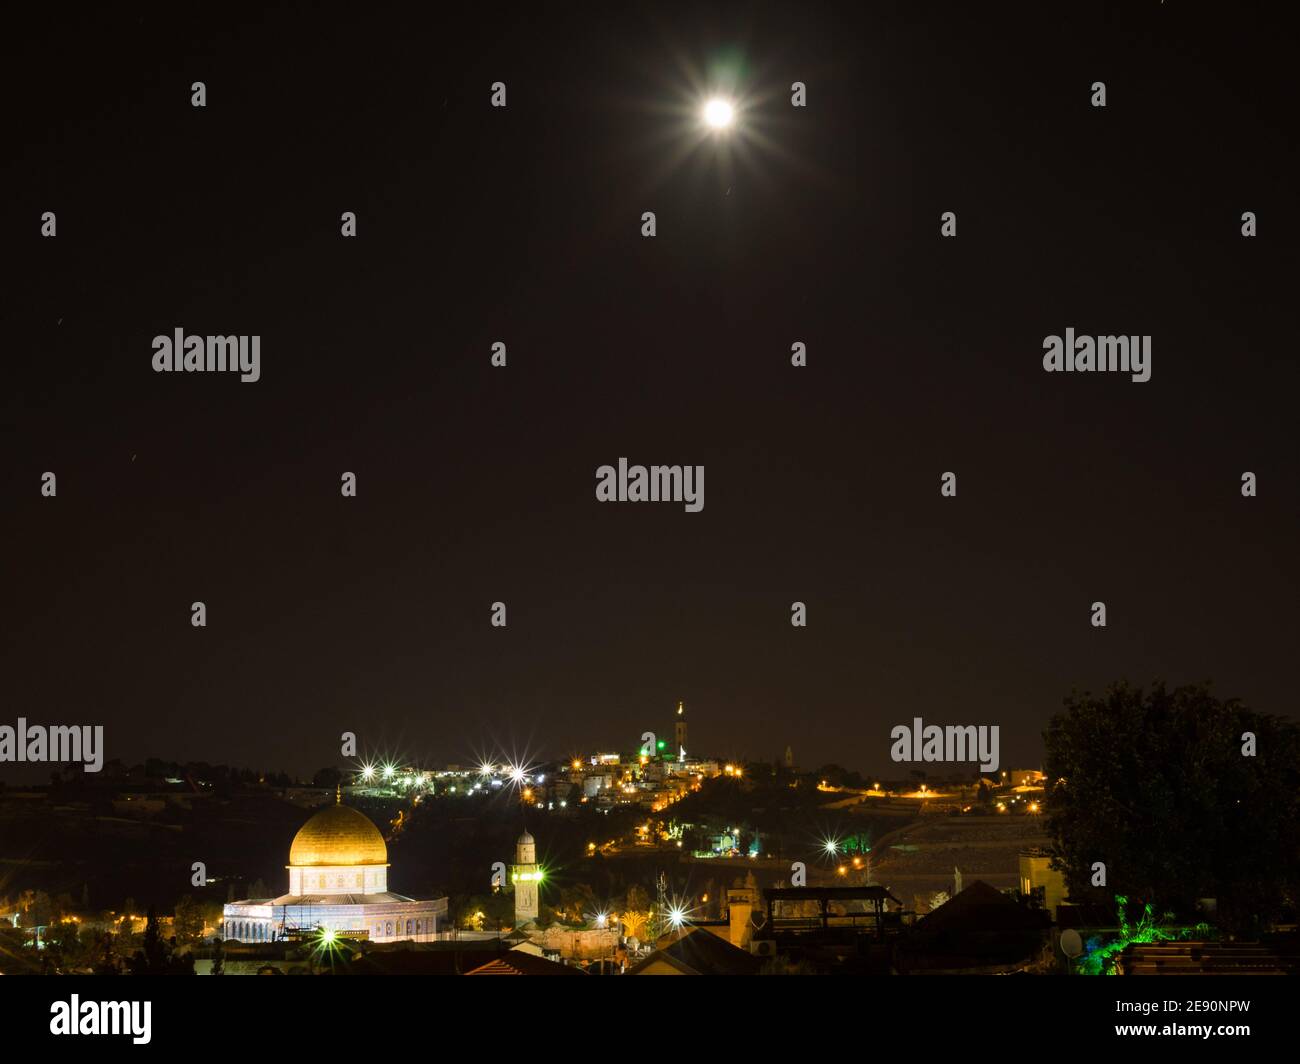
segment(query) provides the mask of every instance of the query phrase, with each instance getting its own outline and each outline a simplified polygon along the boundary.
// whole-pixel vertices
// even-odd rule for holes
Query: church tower
[[[678,759],[684,759],[687,743],[687,723],[684,712],[683,702],[679,701],[676,713],[674,733],[675,737],[675,744],[678,748],[677,755]]]
[[[517,840],[516,862],[512,870],[512,880],[515,898],[515,927],[520,927],[537,919],[539,915],[539,888],[542,875],[536,860],[536,850],[534,837],[526,831]]]

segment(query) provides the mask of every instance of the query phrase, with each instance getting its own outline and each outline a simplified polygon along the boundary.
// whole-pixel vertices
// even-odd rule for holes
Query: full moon
[[[715,98],[708,101],[704,109],[704,118],[707,125],[716,129],[723,129],[733,122],[734,112],[732,105],[724,99]]]

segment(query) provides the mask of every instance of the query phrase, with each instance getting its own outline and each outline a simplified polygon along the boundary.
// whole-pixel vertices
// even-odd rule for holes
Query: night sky
[[[5,385],[0,393],[0,723],[104,724],[107,757],[196,759],[302,772],[339,762],[339,732],[357,731],[363,750],[466,764],[494,751],[556,758],[666,733],[678,698],[690,713],[694,753],[770,759],[792,745],[797,763],[889,772],[889,729],[898,723],[1000,724],[1003,768],[1039,765],[1042,729],[1073,686],[1207,679],[1261,711],[1293,714],[1297,576],[1296,159],[1292,40],[1242,6],[1102,5],[700,5],[691,10],[587,4],[513,12],[378,14],[366,4],[332,20],[307,5],[254,15],[130,6],[124,14],[11,25],[5,37],[0,215]],[[1153,379],[1043,372],[1043,337],[1066,331],[1152,335]],[[152,338],[180,327],[192,333],[260,334],[262,378],[152,372]],[[597,503],[595,468],[628,461],[706,466],[705,506]],[[702,137],[696,113],[729,76],[745,109],[730,134]],[[1,765],[0,779],[47,778],[50,767]],[[940,473],[957,472],[958,497],[940,498]],[[940,238],[940,214],[957,212],[958,237]],[[492,601],[507,602],[508,628],[489,625]],[[792,601],[808,603],[808,628],[790,626]],[[1107,602],[1108,628],[1090,626],[1092,601]],[[358,498],[340,497],[342,472],[358,474]],[[58,498],[40,497],[43,471],[58,474]],[[495,340],[508,344],[508,368],[488,364]],[[208,627],[190,626],[192,601],[207,603]],[[1259,497],[1240,496],[1245,470],[1258,474]],[[790,106],[791,82],[807,83],[807,107]],[[1241,237],[1244,210],[1257,212],[1259,236]],[[57,212],[58,237],[40,237],[45,210]],[[339,235],[345,210],[358,214],[357,238]],[[809,366],[790,366],[793,342],[807,343]],[[206,82],[207,108],[189,104],[194,80]],[[489,106],[496,80],[507,83],[508,107]],[[656,211],[658,236],[640,236],[645,210]],[[1106,82],[1107,107],[1089,105],[1096,80]]]

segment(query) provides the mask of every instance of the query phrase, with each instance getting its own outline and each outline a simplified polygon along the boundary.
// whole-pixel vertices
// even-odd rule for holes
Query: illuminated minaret
[[[516,863],[511,871],[515,898],[515,925],[519,927],[537,919],[539,914],[539,889],[541,873],[536,861],[536,848],[533,836],[526,831],[517,840]]]
[[[675,724],[675,743],[678,747],[678,760],[684,760],[686,755],[687,735],[687,723],[684,712],[684,703],[679,701],[676,713]]]

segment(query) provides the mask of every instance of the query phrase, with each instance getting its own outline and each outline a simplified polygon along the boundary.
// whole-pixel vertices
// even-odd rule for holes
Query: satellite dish
[[[1060,947],[1065,956],[1072,958],[1079,956],[1083,951],[1083,944],[1079,933],[1072,929],[1068,929],[1060,935]]]

